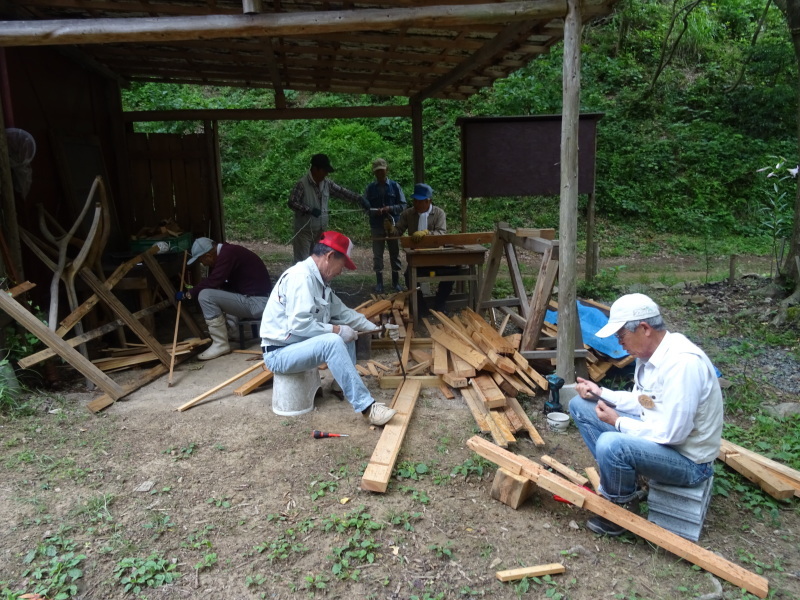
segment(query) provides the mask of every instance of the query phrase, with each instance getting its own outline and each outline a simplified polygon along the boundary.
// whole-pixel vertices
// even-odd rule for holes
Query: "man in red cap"
[[[336,231],[326,231],[313,249],[311,256],[286,270],[275,284],[264,311],[260,331],[265,364],[273,373],[282,374],[304,372],[326,362],[344,395],[356,411],[368,417],[372,425],[384,425],[396,414],[395,410],[375,401],[355,368],[356,357],[355,344],[359,332],[377,331],[381,329],[359,313],[345,305],[330,288],[330,282],[346,268],[352,270],[356,268],[350,257],[353,242],[346,236]],[[398,325],[387,324],[386,328],[393,339],[398,337]]]

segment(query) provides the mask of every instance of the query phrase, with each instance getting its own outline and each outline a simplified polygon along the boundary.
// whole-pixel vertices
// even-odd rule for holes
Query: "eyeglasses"
[[[625,336],[626,336],[628,332],[623,326],[616,334],[616,338],[618,342],[618,343],[622,343]]]

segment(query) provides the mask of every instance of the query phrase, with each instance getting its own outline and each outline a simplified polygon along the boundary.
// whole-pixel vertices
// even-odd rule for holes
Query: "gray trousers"
[[[324,229],[312,226],[311,223],[307,224],[298,231],[292,241],[293,247],[293,256],[295,263],[302,261],[310,256],[314,246],[321,237]]]
[[[384,264],[383,260],[384,252],[384,246],[388,247],[390,266],[393,272],[400,272],[402,267],[399,252],[399,242],[397,239],[389,240],[385,240],[386,232],[382,229],[372,229],[371,234],[373,238],[372,244],[373,258],[373,271],[382,273]]]
[[[206,321],[213,319],[223,313],[228,316],[232,316],[242,319],[261,319],[269,297],[247,296],[217,289],[203,289],[198,296],[198,302]]]

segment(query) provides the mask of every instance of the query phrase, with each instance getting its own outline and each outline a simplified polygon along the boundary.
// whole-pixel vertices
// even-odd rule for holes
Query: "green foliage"
[[[184,447],[171,447],[161,453],[172,455],[173,461],[184,460],[190,458],[194,453],[197,447],[197,445],[193,442]]]
[[[82,563],[87,559],[86,555],[75,553],[76,542],[63,536],[70,530],[62,527],[57,534],[48,537],[33,549],[27,553],[23,560],[24,564],[28,565],[22,576],[28,578],[32,588],[30,592],[43,595],[56,600],[65,600],[78,594],[77,580],[83,576]],[[14,594],[5,590],[4,593]]]
[[[329,493],[334,494],[338,491],[338,482],[334,481],[322,481],[314,480],[309,486],[309,491],[312,501],[325,496]]]
[[[592,281],[579,280],[577,284],[577,295],[582,298],[588,298],[598,300],[610,300],[612,301],[618,297],[620,288],[619,275],[625,269],[625,265],[621,265],[616,267],[604,268],[599,271]]]
[[[166,559],[158,555],[158,553],[153,553],[146,558],[134,557],[127,557],[120,560],[115,566],[113,574],[118,583],[123,586],[125,593],[132,593],[137,596],[141,596],[144,589],[149,588],[154,588],[171,583],[181,577],[175,562]]]
[[[424,463],[415,463],[411,461],[402,461],[396,466],[394,474],[398,479],[402,479],[419,480],[430,472],[428,465]]]
[[[460,465],[455,466],[451,472],[451,477],[462,476],[466,479],[471,475],[475,475],[479,478],[482,478],[486,470],[494,467],[494,464],[477,454],[473,454],[473,456],[467,459]]]
[[[388,518],[388,523],[394,526],[401,526],[406,531],[412,532],[415,531],[412,521],[416,521],[422,518],[422,513],[418,512],[408,513],[407,511],[399,514],[391,513]]]
[[[452,560],[454,558],[453,553],[453,546],[452,541],[448,540],[445,544],[430,544],[428,547],[429,550],[435,554],[437,558],[444,559],[448,559]]]

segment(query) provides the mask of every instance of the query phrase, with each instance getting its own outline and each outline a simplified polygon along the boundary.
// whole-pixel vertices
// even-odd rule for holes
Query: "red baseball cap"
[[[348,237],[341,233],[334,231],[325,231],[319,241],[319,242],[345,255],[345,266],[350,270],[354,270],[357,268],[350,257],[351,250],[353,246],[352,242]]]

